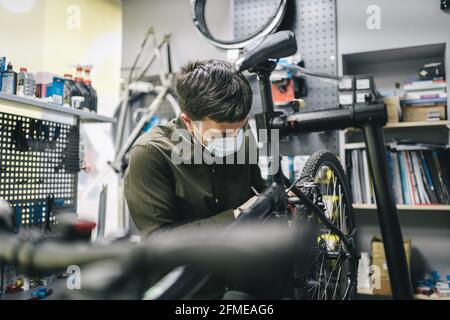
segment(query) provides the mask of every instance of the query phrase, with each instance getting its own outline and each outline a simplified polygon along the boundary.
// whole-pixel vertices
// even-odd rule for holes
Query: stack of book
[[[450,204],[450,193],[449,156],[448,147],[434,144],[408,143],[399,143],[395,142],[388,145],[387,159],[389,167],[389,175],[395,194],[396,200],[398,204],[414,205],[435,204]],[[347,156],[347,172],[352,190],[353,203],[375,204],[375,198],[369,172],[365,149],[364,148],[349,150]]]
[[[447,85],[445,80],[428,80],[424,81],[416,81],[405,84],[404,87],[405,95],[401,102],[403,109],[403,121],[429,121],[446,120],[447,94],[446,89]]]

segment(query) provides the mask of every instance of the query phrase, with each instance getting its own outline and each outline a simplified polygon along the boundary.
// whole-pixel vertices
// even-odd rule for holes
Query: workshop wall
[[[361,52],[424,45],[435,43],[447,43],[447,49],[450,44],[450,13],[441,10],[439,1],[421,0],[410,0],[406,1],[396,0],[337,0],[338,48],[340,55]],[[380,29],[367,29],[368,7],[374,5],[380,8]],[[446,50],[446,60],[450,62],[450,50]],[[446,73],[450,75],[450,65],[446,64]],[[450,84],[448,84],[447,92],[450,88]],[[342,71],[342,63],[339,70]]]
[[[120,74],[119,66],[121,61],[122,33],[122,8],[119,1],[111,0],[0,0],[0,40],[0,56],[6,56],[17,70],[21,67],[27,67],[30,72],[46,71],[62,75],[66,73],[75,73],[76,63],[94,65],[91,76],[93,85],[97,89],[98,99],[98,113],[111,116],[119,100]],[[110,195],[116,196],[117,177],[105,163],[113,158],[113,149],[110,124],[94,125],[83,125],[81,133],[84,141],[88,164],[92,171],[88,174],[81,172],[79,176],[78,211],[81,217],[96,221],[97,217],[98,199],[101,184],[108,183]],[[106,232],[115,230],[115,201],[111,201],[107,210],[109,222]],[[108,19],[98,19],[99,14],[104,15]]]
[[[149,27],[154,26],[159,40],[166,33],[172,33],[171,46],[172,60],[174,71],[179,70],[180,66],[193,59],[208,59],[215,58],[226,59],[226,52],[212,46],[197,32],[191,19],[189,1],[140,0],[128,0],[123,2],[123,42],[122,61],[123,73],[127,74],[135,58],[145,33]],[[231,10],[230,1],[212,1],[211,17],[208,22],[212,31],[215,34],[226,36],[232,35]],[[152,53],[146,52],[142,57],[141,61],[145,61],[145,58]],[[155,74],[155,70],[153,67],[148,74]]]

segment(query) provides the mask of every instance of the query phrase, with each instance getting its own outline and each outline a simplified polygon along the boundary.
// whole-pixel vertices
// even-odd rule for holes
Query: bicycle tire
[[[324,300],[328,300],[331,296],[331,300],[337,299],[348,300],[354,299],[356,295],[357,281],[358,258],[356,255],[347,253],[345,259],[341,264],[345,264],[345,268],[339,267],[336,284],[332,295],[328,295],[329,290],[328,285],[332,284],[333,273],[337,266],[343,250],[341,241],[328,230],[328,234],[322,222],[310,211],[304,206],[309,216],[312,216],[317,227],[317,241],[314,240],[312,245],[313,255],[313,261],[309,269],[306,274],[306,286],[302,292],[301,299]],[[341,229],[347,237],[354,232],[355,228],[351,198],[347,178],[339,160],[335,155],[328,151],[324,150],[315,153],[309,158],[304,167],[298,185],[302,191],[309,197],[313,197],[313,189],[304,187],[308,184],[318,185],[318,189],[322,189],[318,180],[318,176],[324,168],[328,171],[326,175],[331,174],[328,178],[335,178],[333,184],[340,187],[340,194],[336,197],[334,191],[332,195],[328,194],[322,194],[323,190],[320,190],[325,210],[330,221]],[[347,287],[339,289],[340,296],[335,295],[338,287],[338,283],[343,272],[345,272]],[[323,283],[322,269],[324,271],[333,265],[333,261],[335,264],[328,279],[324,284],[323,291],[320,287]],[[339,216],[343,221],[333,220],[335,209],[340,212]],[[336,259],[333,259],[331,253],[335,254],[336,248],[340,250]],[[339,203],[340,209],[334,207],[337,199]],[[316,288],[312,291],[313,286],[319,286],[319,289]],[[331,210],[330,207],[330,196],[331,198]]]

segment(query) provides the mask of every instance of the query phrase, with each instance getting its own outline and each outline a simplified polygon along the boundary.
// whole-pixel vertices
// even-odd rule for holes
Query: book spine
[[[416,196],[416,193],[414,187],[414,178],[412,174],[412,169],[408,152],[405,151],[404,154],[406,166],[406,173],[411,201],[411,204],[416,205],[414,204],[418,204],[418,200]]]

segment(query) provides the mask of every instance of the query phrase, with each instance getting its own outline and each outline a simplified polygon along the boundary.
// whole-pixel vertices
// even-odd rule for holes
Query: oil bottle
[[[8,63],[7,68],[7,70],[3,71],[1,75],[2,79],[2,83],[1,92],[7,94],[14,95],[16,94],[17,80],[17,73],[13,71],[13,67],[11,63]]]

